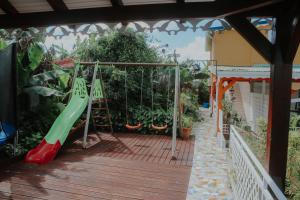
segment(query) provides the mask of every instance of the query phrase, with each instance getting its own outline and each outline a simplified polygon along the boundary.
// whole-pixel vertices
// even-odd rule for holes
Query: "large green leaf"
[[[4,40],[0,38],[0,50],[3,49],[5,49],[7,46],[7,42]]]
[[[64,71],[59,69],[56,70],[48,71],[38,74],[35,75],[31,77],[29,81],[30,85],[39,85],[47,81],[54,80],[58,78],[60,78],[61,75],[68,74]]]
[[[33,93],[43,96],[63,96],[63,93],[57,90],[51,88],[40,86],[34,86],[30,87],[26,88],[25,87],[24,92],[29,93]]]
[[[30,63],[29,66],[33,72],[38,66],[39,66],[43,58],[44,52],[42,47],[37,43],[34,43],[29,47],[28,51],[28,55]]]
[[[66,73],[65,74],[61,74],[58,78],[59,78],[59,84],[61,88],[66,89],[68,87],[68,83],[70,79],[70,75]]]

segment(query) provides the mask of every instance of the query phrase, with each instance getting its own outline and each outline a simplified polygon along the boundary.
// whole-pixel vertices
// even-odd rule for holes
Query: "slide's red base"
[[[61,147],[59,140],[54,144],[48,144],[44,138],[41,143],[35,148],[29,151],[26,156],[25,161],[25,162],[30,163],[42,164],[46,164],[54,159],[57,153]]]

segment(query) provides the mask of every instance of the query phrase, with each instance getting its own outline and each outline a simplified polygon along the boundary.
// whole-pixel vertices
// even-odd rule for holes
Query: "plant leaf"
[[[63,93],[57,90],[51,88],[40,86],[34,86],[30,87],[26,88],[25,87],[24,92],[29,93],[33,93],[43,96],[59,96],[57,97],[63,96]]]
[[[29,48],[28,51],[28,55],[30,63],[29,66],[33,72],[38,66],[39,66],[43,58],[44,52],[43,53],[43,48],[38,44],[37,43],[33,43]]]

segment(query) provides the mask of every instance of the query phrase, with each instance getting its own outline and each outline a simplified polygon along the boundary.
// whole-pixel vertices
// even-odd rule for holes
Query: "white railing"
[[[272,199],[286,200],[286,197],[284,195],[261,164],[240,135],[232,125],[230,128],[230,159],[231,163],[230,174],[231,184],[234,196],[236,200],[274,200]]]

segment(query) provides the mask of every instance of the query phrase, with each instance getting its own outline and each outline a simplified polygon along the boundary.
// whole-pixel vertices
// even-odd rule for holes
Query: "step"
[[[111,117],[108,116],[93,116],[94,119],[107,119]]]
[[[98,108],[92,107],[93,110],[108,110],[108,108]]]
[[[94,125],[97,127],[111,127],[113,125]]]
[[[98,100],[93,100],[93,103],[100,103],[111,102],[111,99],[96,99]]]

